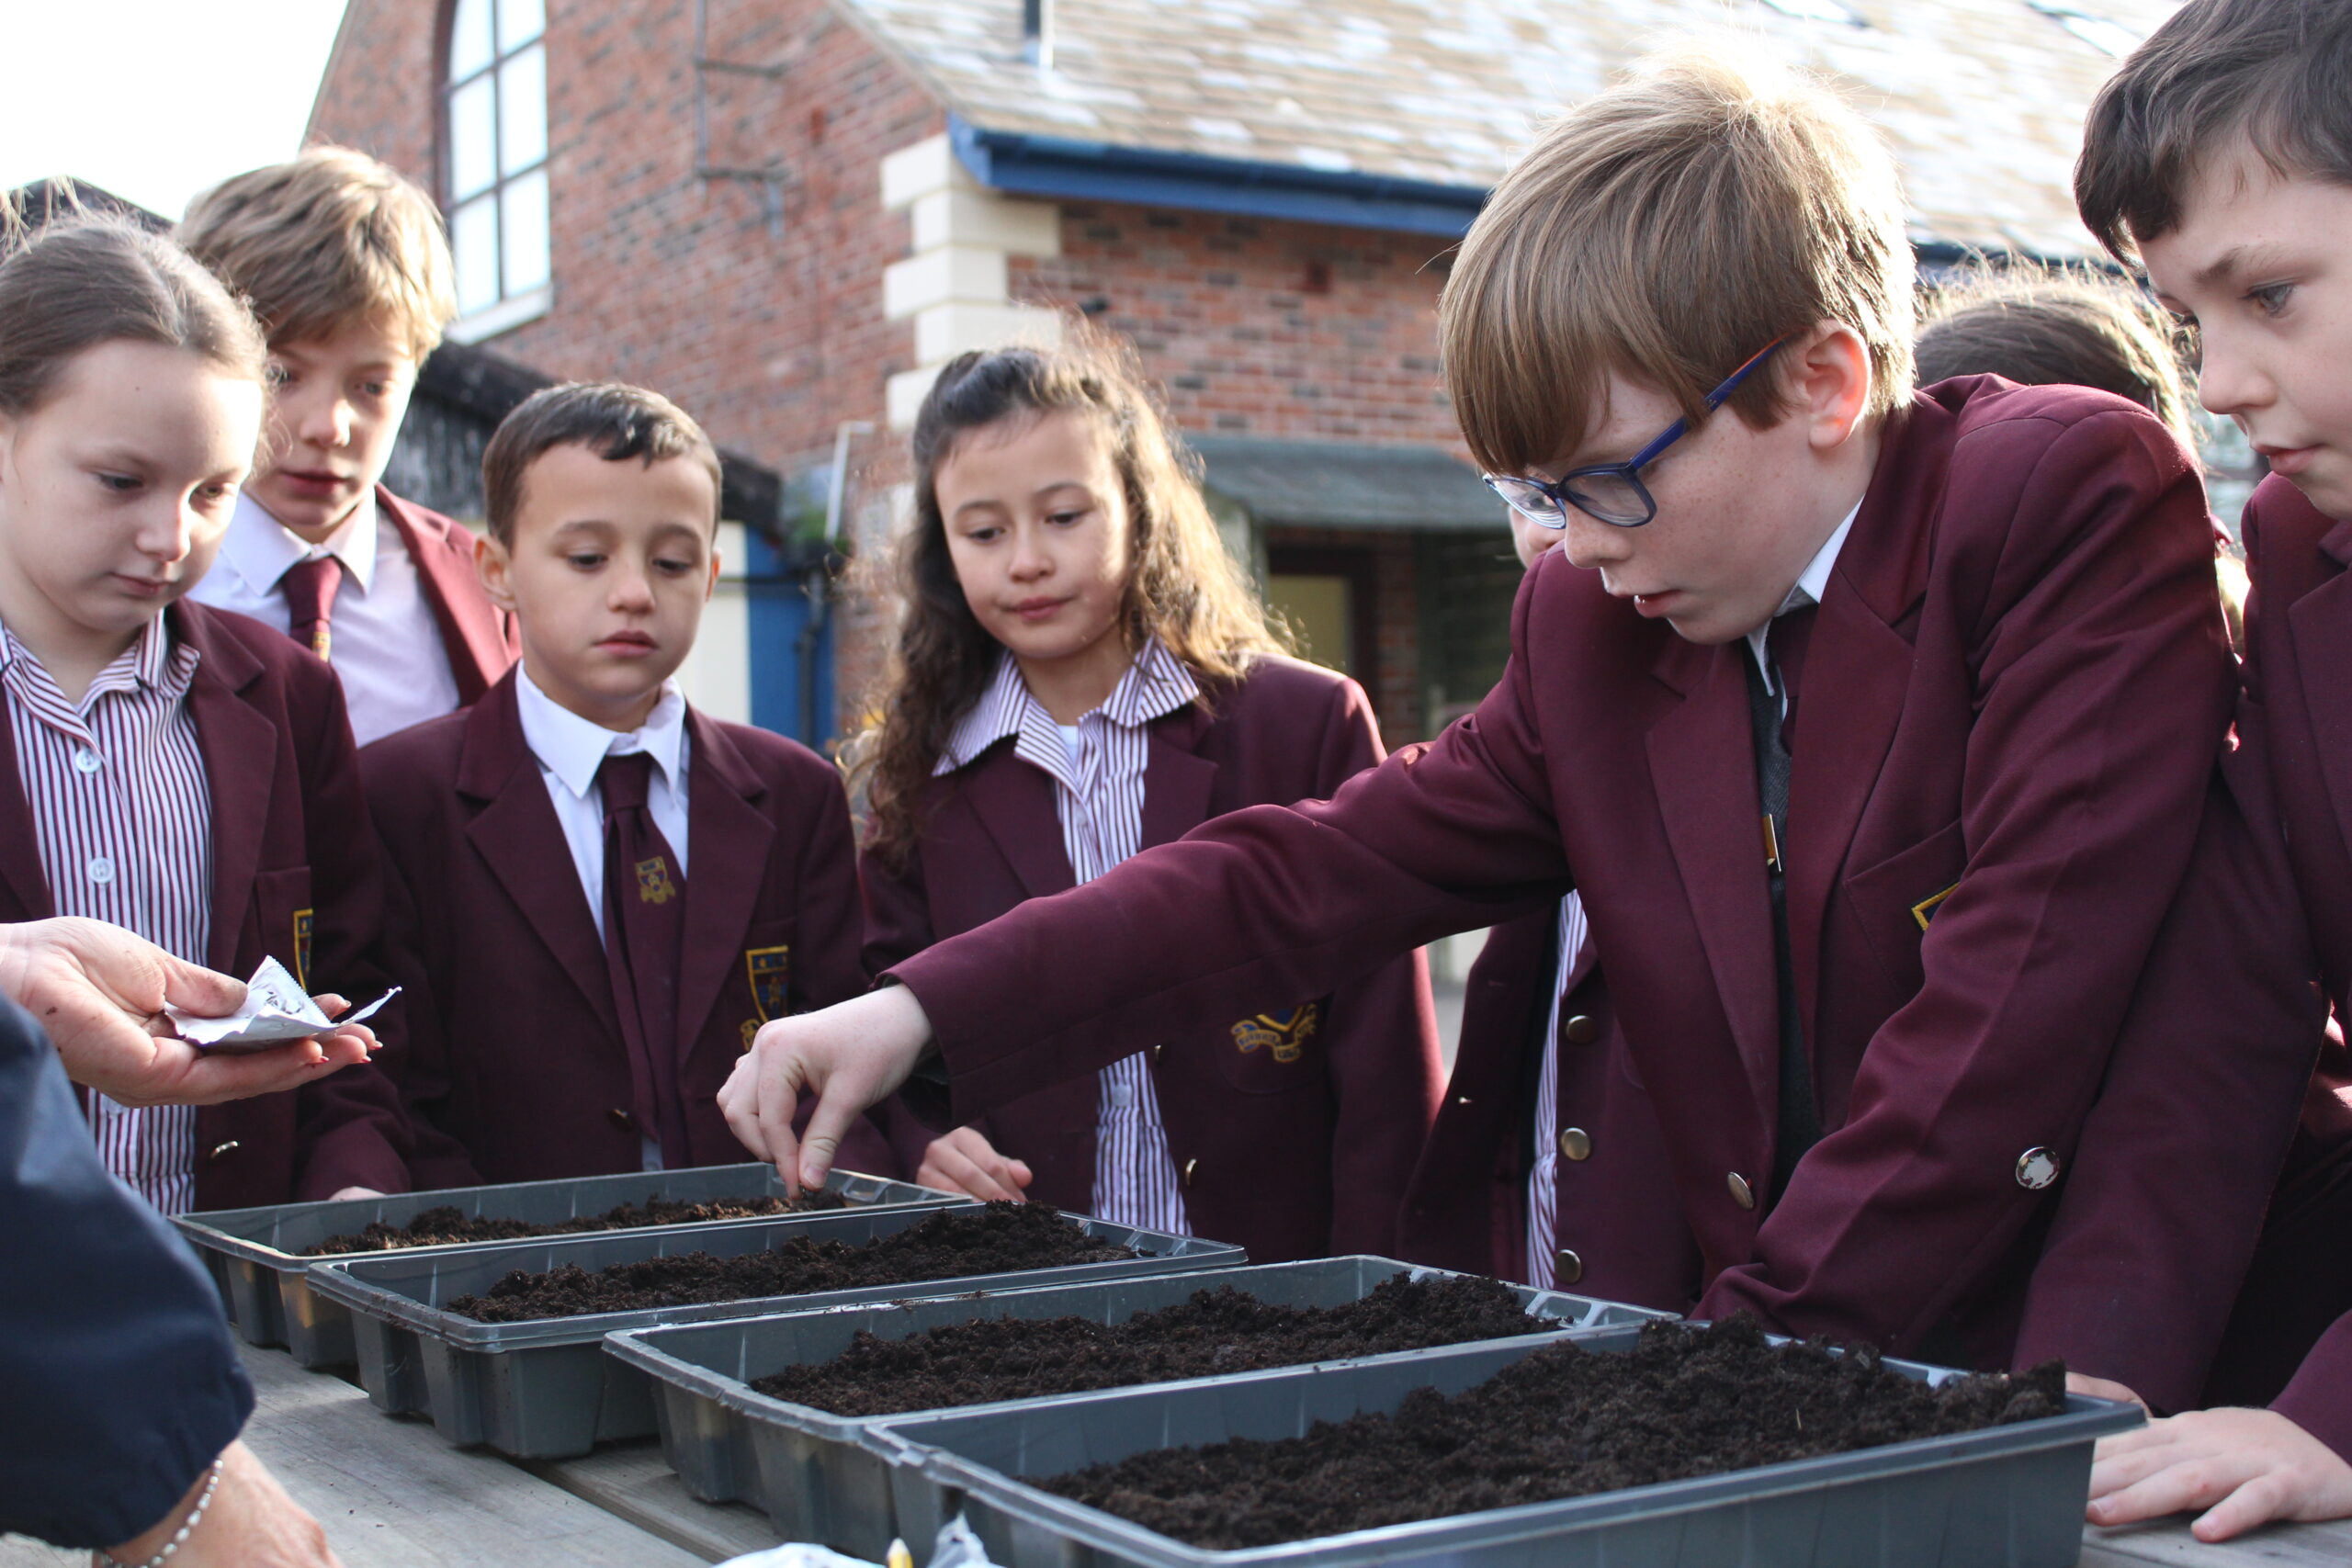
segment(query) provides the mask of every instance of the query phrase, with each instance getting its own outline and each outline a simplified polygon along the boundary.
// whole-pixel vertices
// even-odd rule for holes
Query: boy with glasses
[[[1987,1366],[2012,1355],[2030,1272],[2166,908],[2184,876],[2228,712],[2231,675],[2196,465],[2158,421],[2108,394],[1976,379],[1911,392],[1912,262],[1892,163],[1853,113],[1817,90],[1697,54],[1659,62],[1555,121],[1491,197],[1456,258],[1442,307],[1447,378],[1473,454],[1565,538],[1527,577],[1504,681],[1471,717],[1348,784],[1331,802],[1243,811],[901,964],[868,997],[766,1029],[721,1098],[738,1134],[801,1180],[820,1175],[849,1119],[936,1054],[956,1121],[1226,1010],[1234,994],[1311,996],[1405,947],[1581,895],[1634,1064],[1650,1094],[1706,1279],[1695,1310]],[[2089,1306],[2043,1316],[2034,1344],[2064,1350]],[[789,1126],[800,1089],[823,1094],[803,1149]]]

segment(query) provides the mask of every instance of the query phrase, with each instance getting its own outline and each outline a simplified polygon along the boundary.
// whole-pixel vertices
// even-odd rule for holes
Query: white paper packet
[[[202,1049],[230,1052],[257,1050],[307,1038],[368,1019],[401,990],[397,986],[366,1005],[330,1021],[280,962],[266,957],[249,981],[245,1002],[234,1014],[200,1019],[170,1005],[164,1010],[181,1037]]]

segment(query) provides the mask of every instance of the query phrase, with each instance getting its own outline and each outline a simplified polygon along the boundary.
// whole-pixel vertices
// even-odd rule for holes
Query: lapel
[[[1646,750],[1659,811],[1683,888],[1757,1104],[1769,1121],[1778,1099],[1778,1032],[1774,947],[1745,672],[1743,644],[1702,648],[1668,633],[1652,674],[1683,696],[1646,733]]]
[[[15,905],[9,919],[30,920],[49,918],[54,914],[53,897],[41,864],[37,832],[15,750],[12,723],[0,702],[0,885],[6,887]]]
[[[1012,737],[992,746],[954,779],[959,793],[1022,883],[1024,897],[1045,897],[1072,888],[1076,880],[1064,846],[1054,801],[1053,782],[1044,772],[1015,757]]]
[[[500,615],[481,592],[470,558],[438,518],[421,513],[379,485],[376,493],[379,514],[397,529],[414,565],[441,634],[462,705],[476,703],[514,660]]]
[[[194,645],[199,659],[187,696],[204,761],[211,810],[214,896],[207,959],[213,969],[234,973],[239,942],[273,811],[273,793],[281,739],[277,722],[246,696],[264,671],[250,649],[220,632],[203,607],[182,604],[171,609],[173,633]]]
[[[1145,850],[1173,841],[1208,819],[1212,791],[1218,773],[1218,765],[1194,752],[1213,721],[1196,704],[1192,704],[1149,725],[1138,847]]]
[[[679,977],[676,1050],[682,1062],[690,1053],[730,975],[745,959],[739,944],[751,925],[768,874],[775,826],[755,803],[765,794],[765,785],[724,732],[689,706],[686,721],[689,739],[688,850],[692,869],[686,878],[685,927]]]
[[[607,1030],[618,1033],[608,962],[538,766],[522,735],[512,672],[469,711],[458,768],[457,789],[461,797],[478,804],[464,826],[467,839],[523,914],[531,931],[563,967]]]
[[[2294,602],[2286,612],[2302,674],[2301,688],[2319,760],[2344,840],[2352,845],[2352,681],[2343,678],[2352,668],[2352,573],[2340,571]],[[2339,565],[2352,559],[2352,521],[2337,525],[2321,539],[2320,549]]]
[[[1940,407],[1917,406],[1884,443],[1864,502],[1838,557],[1816,615],[1804,668],[1797,750],[1792,760],[1787,893],[1793,963],[1801,1017],[1813,1039],[1824,919],[1827,900],[1902,718],[1915,657],[1912,643],[1894,627],[1910,614],[1924,592],[1929,533],[1922,525],[1931,483],[1940,487],[1942,465],[1916,448],[1920,429],[1950,419]],[[1923,444],[1940,453],[1946,443]]]

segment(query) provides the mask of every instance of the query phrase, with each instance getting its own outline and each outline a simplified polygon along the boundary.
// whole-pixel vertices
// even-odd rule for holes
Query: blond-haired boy
[[[232,179],[196,198],[177,231],[180,241],[253,305],[269,334],[274,387],[266,455],[242,496],[218,563],[192,596],[279,626],[334,665],[345,688],[356,738],[361,744],[475,701],[514,659],[511,627],[482,592],[473,570],[474,537],[453,521],[398,498],[380,484],[421,367],[455,313],[452,265],[437,212],[424,191],[384,164],[350,149],[323,146]]]
[[[1527,576],[1505,679],[1473,716],[1317,803],[1240,812],[896,967],[894,987],[765,1030],[722,1100],[746,1143],[807,1179],[854,1109],[897,1086],[935,1044],[956,1121],[1229,1011],[1233,995],[1311,997],[1401,948],[1582,894],[1633,1061],[1656,1106],[1675,1187],[1704,1264],[1692,1309],[1993,1366],[2015,1354],[2030,1275],[2162,918],[2188,863],[2232,685],[2197,468],[2146,411],[2099,392],[1962,379],[1915,396],[1910,386],[1912,260],[1890,161],[1852,111],[1804,83],[1700,54],[1659,61],[1552,124],[1493,196],[1458,254],[1442,303],[1444,364],[1469,447],[1511,504],[1565,537]],[[2097,1330],[2089,1293],[2042,1312],[2035,1349]],[[2081,1219],[2089,1233],[2134,1224],[2129,1190],[2091,1182],[2124,1208]],[[824,1093],[801,1150],[788,1125],[800,1087]]]

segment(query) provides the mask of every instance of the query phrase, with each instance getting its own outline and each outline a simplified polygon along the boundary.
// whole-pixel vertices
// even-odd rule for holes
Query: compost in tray
[[[1114,1261],[1136,1258],[1133,1249],[1103,1243],[1048,1206],[994,1201],[980,1209],[937,1212],[909,1227],[859,1246],[795,1235],[766,1251],[723,1258],[701,1252],[613,1266],[592,1273],[572,1264],[541,1273],[511,1272],[484,1293],[448,1301],[447,1310],[483,1322],[498,1324],[791,1295]]]
[[[332,1237],[299,1255],[306,1257],[341,1256],[413,1247],[514,1240],[545,1236],[684,1224],[842,1209],[847,1202],[837,1191],[812,1191],[797,1200],[765,1197],[688,1202],[650,1195],[642,1204],[624,1203],[599,1214],[548,1224],[485,1216],[469,1218],[458,1207],[446,1205],[425,1210],[402,1226],[372,1222],[358,1233]]]
[[[1535,1352],[1480,1385],[1450,1397],[1424,1388],[1409,1393],[1396,1412],[1318,1423],[1306,1437],[1157,1450],[1030,1483],[1200,1548],[1230,1551],[1679,1480],[2053,1416],[2064,1409],[2064,1367],[2053,1360],[2022,1375],[1969,1374],[1931,1388],[1883,1366],[1877,1351],[1862,1346],[1836,1356],[1820,1341],[1773,1346],[1749,1318],[1699,1328],[1651,1324],[1626,1353],[1587,1351],[1568,1341]]]
[[[1382,1281],[1364,1299],[1326,1309],[1271,1305],[1229,1286],[1196,1292],[1189,1301],[1108,1325],[1079,1315],[1043,1320],[984,1318],[895,1339],[861,1331],[842,1354],[826,1362],[792,1367],[752,1385],[759,1392],[840,1416],[860,1417],[1226,1374],[1544,1332],[1560,1325],[1528,1316],[1512,1291],[1493,1280],[1464,1277],[1411,1279],[1402,1273]]]

